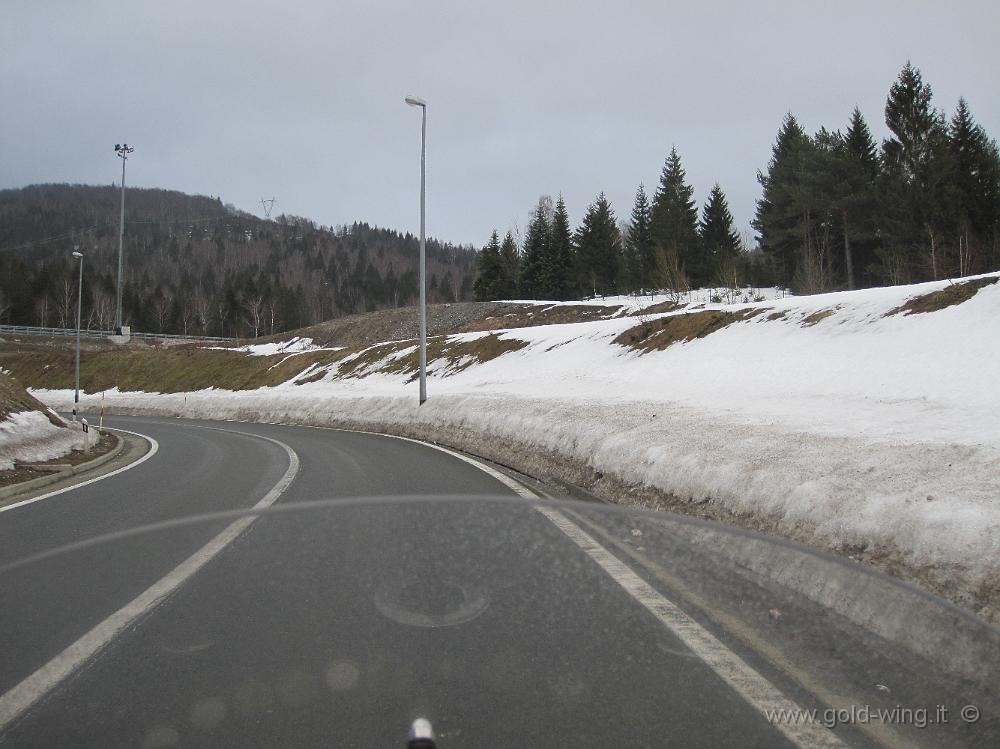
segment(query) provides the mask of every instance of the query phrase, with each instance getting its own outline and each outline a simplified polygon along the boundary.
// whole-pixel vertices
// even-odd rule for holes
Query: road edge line
[[[154,438],[138,432],[115,428],[114,431],[137,436],[147,441],[150,448],[144,455],[124,466],[108,473],[56,490],[31,498],[23,500],[0,507],[0,513],[8,511],[34,503],[117,475],[140,465],[152,457],[158,452],[159,444]]]

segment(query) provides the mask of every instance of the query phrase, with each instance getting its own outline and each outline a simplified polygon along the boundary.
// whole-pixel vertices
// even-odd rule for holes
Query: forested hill
[[[308,219],[284,215],[267,221],[223,204],[221,199],[164,190],[127,188],[125,222],[125,281],[122,319],[135,330],[233,336],[261,335],[300,327],[345,314],[413,304],[417,301],[418,238],[361,223],[336,228],[318,226]],[[84,254],[83,326],[106,330],[114,324],[120,188],[61,184],[0,191],[0,321],[7,323],[67,327],[75,325],[76,269],[70,253],[76,245]],[[428,300],[433,303],[470,299],[477,258],[474,250],[431,240],[427,242]]]

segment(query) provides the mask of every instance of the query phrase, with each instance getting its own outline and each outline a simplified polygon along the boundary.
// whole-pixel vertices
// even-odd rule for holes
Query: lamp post
[[[116,332],[121,335],[122,329],[122,295],[123,273],[123,241],[125,194],[125,169],[128,156],[135,150],[126,143],[115,145],[115,152],[122,160],[121,203],[117,279],[116,328]]]
[[[419,321],[419,402],[421,406],[427,399],[426,386],[426,273],[425,250],[425,165],[426,143],[426,103],[423,99],[413,96],[407,96],[405,102],[411,106],[420,107],[422,112],[421,145],[421,179],[420,202],[420,238],[419,261]]]
[[[73,411],[73,421],[76,422],[79,399],[80,383],[80,347],[82,296],[82,286],[83,254],[78,251],[78,246],[74,246],[74,250],[72,256],[79,261],[78,301],[77,308],[76,343],[75,366],[75,391]]]

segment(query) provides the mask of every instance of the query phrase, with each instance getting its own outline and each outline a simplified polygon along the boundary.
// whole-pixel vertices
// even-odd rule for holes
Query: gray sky
[[[923,0],[702,2],[584,2],[327,0],[323,2],[171,0],[3,0],[0,35],[0,188],[48,181],[109,184],[120,177],[115,142],[135,144],[127,183],[213,195],[259,215],[259,198],[276,196],[279,210],[331,224],[362,220],[400,230],[418,231],[419,113],[402,102],[410,92],[428,100],[428,233],[446,240],[483,245],[491,230],[522,226],[538,195],[564,193],[574,227],[597,192],[605,191],[620,217],[627,217],[639,181],[653,192],[666,155],[676,143],[700,206],[715,180],[725,189],[740,229],[748,229],[758,191],[756,169],[765,167],[781,118],[790,109],[808,130],[842,128],[857,104],[880,140],[885,133],[882,113],[887,90],[909,57],[933,87],[936,105],[951,113],[961,94],[993,138],[999,137],[1000,6],[996,0],[933,2]]]

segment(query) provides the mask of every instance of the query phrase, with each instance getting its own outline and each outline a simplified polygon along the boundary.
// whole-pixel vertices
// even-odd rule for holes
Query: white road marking
[[[806,714],[804,710],[693,619],[654,589],[627,566],[563,514],[554,509],[536,505],[535,509],[547,518],[576,544],[618,584],[662,623],[731,687],[762,714]],[[819,723],[804,722],[800,723],[772,723],[773,727],[780,731],[797,746],[835,749],[846,746],[834,733]]]
[[[97,477],[74,484],[70,486],[2,507],[0,507],[0,513],[8,511],[46,499],[111,477],[136,467],[153,457],[157,452],[159,448],[157,441],[149,436],[132,431],[115,428],[114,431],[130,434],[140,437],[148,441],[151,449],[139,459],[123,467]]]
[[[535,500],[533,507],[551,522],[580,548],[606,573],[635,600],[651,613],[746,701],[762,714],[806,714],[804,710],[686,613],[652,587],[597,541],[555,508],[542,506],[536,502],[542,497],[510,477],[471,457],[435,444],[393,435],[380,435],[406,440],[434,448],[460,459],[495,478],[523,498]],[[847,747],[833,732],[820,723],[805,722],[797,723],[771,723],[797,746],[812,749],[841,749]]]
[[[161,603],[240,535],[256,520],[257,516],[247,516],[233,522],[206,544],[132,601],[108,617],[36,671],[0,697],[0,732],[68,676],[98,653],[116,637],[140,618]],[[297,475],[300,463],[297,455],[291,447],[271,438],[243,432],[231,432],[269,441],[282,447],[288,454],[289,466],[280,480],[251,510],[261,510],[270,507],[287,489]]]

